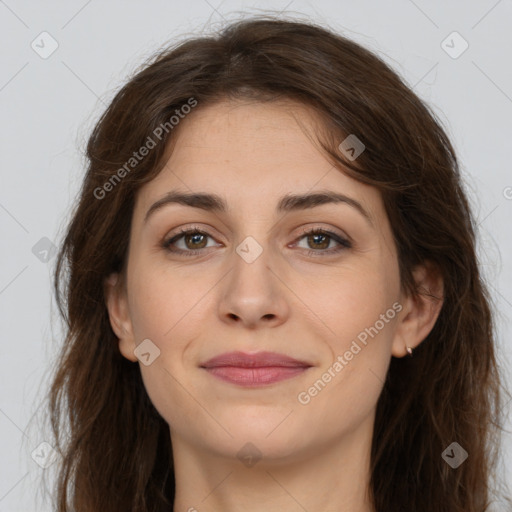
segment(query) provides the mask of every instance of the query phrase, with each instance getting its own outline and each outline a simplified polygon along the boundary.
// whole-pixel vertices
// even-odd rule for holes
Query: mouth
[[[267,385],[286,380],[304,373],[307,369],[313,366],[307,362],[295,359],[285,355],[271,352],[261,352],[250,354],[242,352],[230,352],[214,357],[199,366],[204,369],[211,375],[221,380],[245,387],[255,387]]]

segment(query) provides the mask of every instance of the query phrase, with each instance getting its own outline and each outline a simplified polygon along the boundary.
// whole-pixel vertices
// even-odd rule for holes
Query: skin
[[[310,135],[319,127],[313,113],[304,106],[291,102],[256,104],[237,100],[200,107],[182,121],[166,154],[167,163],[161,173],[138,191],[132,222],[126,276],[111,275],[106,282],[107,306],[120,351],[128,359],[139,364],[145,387],[155,407],[170,426],[176,482],[175,511],[254,511],[367,512],[375,510],[368,495],[370,452],[376,406],[391,358],[405,356],[407,346],[414,348],[430,333],[442,303],[408,297],[401,291],[396,248],[380,194],[376,189],[353,180],[331,164]],[[259,388],[245,388],[217,379],[198,365],[212,357],[233,350],[278,352],[308,362],[313,366],[296,377]],[[328,384],[305,404],[298,402],[299,393],[308,390],[348,349],[360,333],[377,322],[397,302],[402,310],[386,323]],[[370,215],[371,223],[355,208],[345,203],[328,204],[278,215],[274,209],[283,194],[334,190],[358,201]],[[230,209],[223,214],[177,204],[168,204],[143,221],[149,207],[170,191],[215,193],[223,197]],[[178,227],[202,229],[210,237],[175,241],[174,246],[185,251],[199,247],[201,254],[190,256],[167,252],[160,244],[175,235]],[[353,246],[331,254],[324,252],[340,245],[332,238],[315,240],[301,234],[303,228],[323,228],[350,239]],[[441,297],[442,281],[425,266],[414,271],[416,282]],[[140,363],[133,350],[148,338],[161,353],[149,366]],[[256,240],[263,252],[249,264],[235,250],[249,236]],[[250,441],[263,457],[250,467],[236,454]]]

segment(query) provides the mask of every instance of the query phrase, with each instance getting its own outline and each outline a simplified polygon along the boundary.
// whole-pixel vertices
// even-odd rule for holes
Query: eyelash
[[[319,235],[325,235],[339,244],[337,248],[326,250],[318,250],[306,249],[307,254],[314,257],[323,256],[324,254],[331,255],[336,254],[352,247],[351,242],[331,231],[318,228],[313,228],[302,232],[296,241],[298,241],[306,236]],[[178,233],[171,238],[163,241],[161,245],[163,249],[171,253],[187,256],[193,256],[198,255],[205,250],[203,249],[190,250],[172,249],[171,245],[188,234],[199,234],[213,238],[210,234],[198,228],[193,227],[191,228],[180,229]]]

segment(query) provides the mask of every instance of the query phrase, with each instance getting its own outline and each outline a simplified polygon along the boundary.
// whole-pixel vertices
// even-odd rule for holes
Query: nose
[[[269,250],[265,250],[253,261],[244,259],[237,252],[233,252],[233,260],[232,269],[221,283],[222,288],[219,303],[219,315],[222,321],[234,325],[238,324],[246,328],[255,329],[262,327],[276,327],[286,321],[289,314],[289,303],[287,299],[286,287],[278,272],[271,267]]]

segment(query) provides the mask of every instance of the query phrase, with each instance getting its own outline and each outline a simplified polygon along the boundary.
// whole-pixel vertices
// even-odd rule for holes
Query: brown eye
[[[350,241],[333,232],[319,229],[305,231],[298,240],[306,239],[307,247],[304,247],[311,256],[331,255],[352,247]],[[208,248],[208,238],[213,238],[207,233],[201,230],[194,228],[182,230],[176,235],[162,243],[162,247],[166,250],[172,253],[189,256],[198,255]],[[335,247],[330,247],[332,243]]]
[[[314,229],[309,231],[304,232],[298,240],[306,239],[307,247],[304,247],[310,255],[318,256],[321,255],[327,255],[339,252],[352,247],[351,243],[346,239],[337,234],[330,231],[318,229]],[[331,242],[334,242],[335,246],[330,248]]]
[[[316,234],[308,235],[307,238],[308,244],[311,246],[317,246],[314,248],[321,249],[325,249],[328,247],[331,240],[329,236],[324,234],[314,233]]]
[[[202,233],[194,232],[193,234],[189,234],[183,235],[183,238],[186,246],[191,249],[205,248],[205,242],[207,235]]]
[[[211,235],[198,229],[183,229],[176,235],[162,243],[162,247],[166,250],[173,253],[188,255],[195,255],[200,253],[203,249],[207,248],[207,242]],[[177,245],[181,243],[181,248]]]

